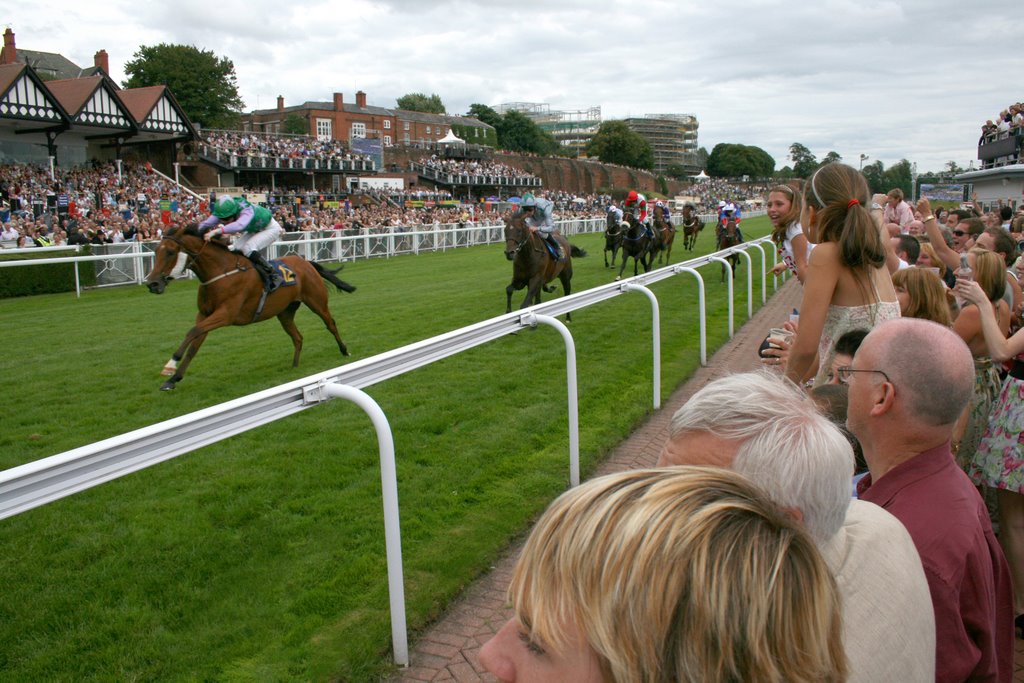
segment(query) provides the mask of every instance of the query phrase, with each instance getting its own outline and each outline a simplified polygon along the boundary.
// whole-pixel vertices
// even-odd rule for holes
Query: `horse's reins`
[[[183,241],[175,235],[163,237],[172,241],[178,244],[181,249],[189,258],[190,261],[194,266],[196,257],[197,259],[209,243],[205,238],[202,246],[197,252],[193,252],[188,249]],[[219,280],[243,271],[241,267],[236,268],[216,276],[206,281],[200,281],[198,285],[203,286],[211,284]]]

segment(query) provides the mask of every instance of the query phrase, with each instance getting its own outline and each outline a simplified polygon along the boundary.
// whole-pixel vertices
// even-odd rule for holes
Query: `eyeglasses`
[[[959,230],[954,230],[953,229],[952,234],[958,237],[961,237],[967,234],[965,231]]]
[[[882,374],[886,381],[891,383],[890,379],[884,371],[867,369],[855,369],[849,366],[844,366],[836,369],[836,373],[842,383],[848,383],[852,377],[853,373],[875,373]]]

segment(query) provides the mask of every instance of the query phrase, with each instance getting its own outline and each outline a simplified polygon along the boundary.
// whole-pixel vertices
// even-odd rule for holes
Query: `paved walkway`
[[[512,615],[505,605],[505,595],[514,564],[521,547],[519,542],[495,563],[491,571],[466,589],[452,604],[443,617],[411,644],[411,665],[391,678],[391,683],[412,683],[424,681],[495,682],[495,678],[483,670],[478,661],[478,651]],[[671,416],[691,395],[714,379],[731,372],[740,372],[761,368],[756,352],[768,330],[786,320],[792,309],[799,306],[802,289],[792,278],[755,314],[754,318],[737,331],[734,337],[710,359],[707,367],[699,368],[691,378],[678,388],[648,422],[622,442],[599,468],[597,475],[654,465],[661,448],[667,438]],[[1014,682],[1024,683],[1024,641],[1017,640],[1017,667]]]

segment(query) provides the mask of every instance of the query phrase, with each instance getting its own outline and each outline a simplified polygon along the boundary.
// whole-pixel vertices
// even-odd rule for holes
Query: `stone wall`
[[[504,164],[541,178],[545,189],[558,190],[580,194],[596,194],[600,190],[617,189],[622,190],[635,189],[644,193],[653,193],[657,188],[655,175],[649,172],[603,163],[599,161],[500,153],[496,153],[493,158],[495,162]],[[430,153],[426,150],[401,148],[389,148],[385,150],[384,160],[385,170],[390,171],[394,166],[407,169],[409,161],[419,161]],[[676,181],[669,181],[670,195],[682,185]]]

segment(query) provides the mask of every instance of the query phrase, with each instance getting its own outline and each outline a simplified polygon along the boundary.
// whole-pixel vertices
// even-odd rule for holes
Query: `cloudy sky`
[[[1024,96],[1024,53],[1019,48],[1023,23],[1011,13],[1001,18],[965,0],[788,0],[635,0],[626,3],[603,0],[333,0],[169,2],[39,0],[9,5],[3,16],[21,48],[60,53],[82,66],[90,66],[98,48],[107,50],[113,79],[124,81],[124,66],[142,44],[187,43],[233,60],[246,110],[274,107],[278,94],[289,104],[328,100],[337,91],[353,102],[356,90],[366,91],[368,103],[391,108],[399,96],[411,92],[438,93],[450,113],[465,113],[471,103],[540,102],[567,111],[601,106],[603,119],[659,113],[692,113],[700,121],[699,144],[709,150],[721,142],[760,146],[785,166],[790,143],[801,142],[820,158],[833,149],[854,166],[863,154],[888,166],[906,157],[922,171],[941,170],[950,159],[965,167],[975,158],[981,124]]]

